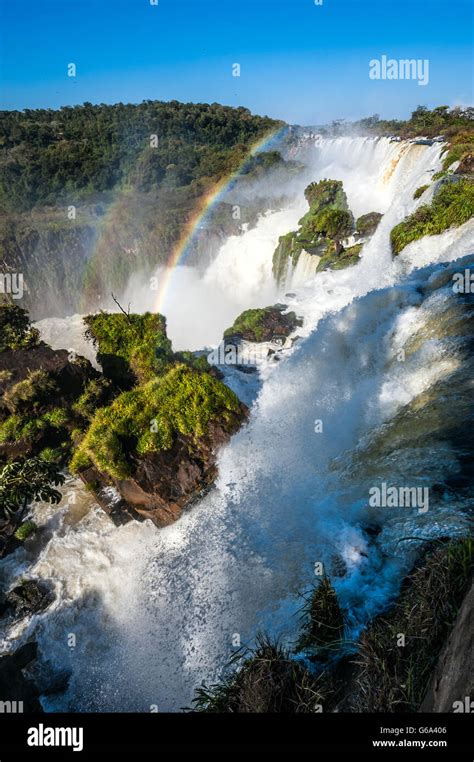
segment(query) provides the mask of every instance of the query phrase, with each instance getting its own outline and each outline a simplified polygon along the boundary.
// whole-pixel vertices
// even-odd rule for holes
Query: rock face
[[[470,702],[474,697],[474,581],[464,599],[464,600],[446,644],[442,650],[429,687],[420,708],[420,712],[441,712],[466,711],[466,697]],[[461,702],[462,709],[454,702]]]
[[[38,699],[39,694],[35,686],[25,675],[23,671],[36,657],[37,648],[36,643],[27,643],[11,655],[6,655],[0,658],[0,700],[3,704],[3,712],[14,713],[24,713],[42,712],[42,708]]]
[[[260,342],[284,340],[298,327],[302,326],[302,320],[298,318],[294,312],[285,313],[286,305],[279,304],[261,309],[252,309],[244,311],[236,320],[233,326],[225,331],[224,336],[227,345],[242,339],[253,342]]]

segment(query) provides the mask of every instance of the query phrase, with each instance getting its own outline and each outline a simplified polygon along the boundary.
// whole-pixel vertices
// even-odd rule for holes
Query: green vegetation
[[[48,373],[43,370],[37,370],[29,373],[27,378],[10,387],[4,394],[2,400],[2,404],[13,414],[21,414],[28,413],[32,415],[36,415],[49,404],[51,399],[60,392],[57,384]]]
[[[442,134],[448,139],[466,129],[472,129],[474,117],[474,109],[470,107],[456,107],[451,109],[447,106],[440,106],[430,110],[426,107],[420,105],[412,113],[409,120],[381,120],[377,114],[354,123],[350,127],[374,134],[398,135],[404,138],[411,138],[419,136],[434,137]],[[337,126],[339,131],[344,131],[348,125],[341,123]]]
[[[356,655],[341,654],[346,619],[332,586],[327,577],[306,597],[300,637],[293,652],[261,635],[257,637],[255,648],[240,649],[230,661],[229,671],[218,684],[198,688],[193,704],[198,712],[324,712],[337,710],[359,712],[418,712],[442,646],[453,625],[473,572],[473,551],[471,538],[454,540],[434,542],[404,581],[398,601],[387,612],[376,617],[362,634]],[[301,660],[301,649],[316,668],[308,672]],[[405,648],[398,645],[400,633],[405,634]]]
[[[246,310],[237,317],[233,325],[224,331],[224,337],[237,336],[241,336],[249,341],[258,342],[271,340],[274,335],[288,335],[297,327],[301,325],[301,320],[297,318],[296,313],[292,312],[284,314],[282,308],[270,306],[265,308],[259,308]]]
[[[388,614],[377,617],[362,635],[357,661],[360,666],[360,672],[357,678],[357,690],[353,700],[357,710],[373,712],[418,711],[441,648],[456,617],[473,570],[473,551],[471,538],[447,542],[429,553],[405,581],[399,599]],[[405,647],[399,647],[398,641],[399,633],[405,634]]]
[[[14,533],[14,537],[21,542],[25,541],[33,535],[37,530],[37,525],[32,521],[27,521],[22,523]]]
[[[336,592],[328,577],[324,576],[319,583],[305,598],[305,603],[303,609],[303,623],[300,637],[296,647],[298,651],[309,651],[320,660],[324,658],[334,650],[340,648],[344,633],[345,622],[343,613],[338,602]]]
[[[358,244],[343,250],[338,254],[333,250],[329,249],[322,257],[318,264],[317,273],[326,269],[337,270],[355,265],[359,260],[359,256],[362,249],[362,244]]]
[[[100,377],[100,378],[89,381],[82,394],[72,406],[72,409],[75,414],[86,421],[90,421],[93,417],[97,409],[104,406],[109,402],[112,393],[111,384],[107,379]]]
[[[161,314],[144,313],[143,315],[99,312],[101,313],[86,316],[83,321],[87,327],[86,336],[91,339],[98,348],[97,358],[103,367],[104,375],[121,388],[129,388],[137,382],[143,383],[166,371],[173,359],[171,343],[166,334],[166,320]]]
[[[55,465],[38,457],[19,462],[13,462],[4,466],[0,472],[0,516],[8,518],[16,516],[18,511],[23,512],[29,501],[33,500],[50,502],[54,504],[59,502],[61,498],[60,492],[54,488],[64,483],[64,476],[60,473]]]
[[[461,161],[467,156],[474,152],[474,131],[469,132],[463,131],[452,137],[449,148],[443,160],[443,170],[446,171],[454,162]]]
[[[346,195],[341,181],[325,179],[317,182],[310,183],[305,190],[305,196],[311,208],[299,221],[300,229],[280,237],[278,245],[273,257],[273,274],[278,283],[282,282],[286,274],[289,262],[295,266],[304,248],[310,254],[328,257],[326,263],[333,261],[333,255],[338,256],[343,250],[341,241],[354,231],[354,218],[348,207]],[[345,259],[341,266],[347,266],[349,259]]]
[[[30,209],[35,205],[65,203],[67,199],[98,201],[99,196],[106,200],[115,187],[127,185],[145,193],[155,187],[175,188],[189,185],[203,178],[220,177],[236,169],[249,154],[249,147],[269,133],[281,127],[283,123],[264,117],[253,116],[247,109],[204,104],[146,101],[140,104],[93,105],[89,103],[73,107],[64,107],[56,111],[46,109],[0,112],[0,205],[12,211]],[[155,148],[151,143],[152,135],[159,137]]]
[[[377,212],[371,212],[361,216],[356,220],[355,227],[357,232],[362,236],[369,236],[373,234],[377,228],[383,215]]]
[[[391,236],[392,251],[397,255],[410,243],[421,238],[426,235],[434,235],[439,234],[452,227],[460,226],[474,216],[474,182],[468,178],[454,182],[450,182],[441,186],[430,205],[423,205],[407,218],[392,229]]]
[[[421,196],[429,186],[430,185],[425,184],[416,189],[413,195],[413,199],[415,200],[421,197]]]
[[[72,471],[79,471],[94,463],[99,470],[117,478],[125,478],[133,472],[129,454],[143,455],[170,449],[177,437],[185,438],[188,449],[192,450],[198,443],[199,438],[205,438],[211,421],[223,422],[230,427],[236,422],[240,409],[238,398],[230,389],[207,373],[201,373],[183,365],[177,365],[161,377],[123,393],[113,401],[110,406],[97,411],[87,432],[74,454],[71,464]]]
[[[0,304],[0,353],[10,349],[14,350],[19,349],[28,349],[39,345],[39,333],[37,329],[32,327],[28,315],[27,311],[17,305],[8,303]]]
[[[307,670],[294,660],[288,650],[277,643],[273,643],[261,634],[257,639],[255,648],[237,652],[229,665],[239,670],[230,673],[220,683],[208,687],[204,685],[196,691],[196,697],[193,702],[195,711],[209,713],[310,713],[318,711],[320,706],[324,703],[329,692],[323,677],[314,678]]]

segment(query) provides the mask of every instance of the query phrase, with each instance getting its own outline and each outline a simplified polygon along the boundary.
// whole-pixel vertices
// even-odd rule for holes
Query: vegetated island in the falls
[[[309,210],[299,221],[299,228],[280,237],[278,245],[273,256],[273,273],[277,284],[284,284],[290,267],[295,268],[302,253],[315,259],[316,272],[328,269],[340,269],[354,265],[358,262],[362,246],[375,231],[383,215],[376,212],[367,213],[356,220],[349,208],[342,181],[329,179],[309,184],[305,190],[305,197],[309,205]]]
[[[216,479],[216,451],[246,419],[247,409],[218,377],[218,373],[207,361],[188,352],[174,352],[167,336],[165,319],[160,314],[99,313],[85,317],[87,334],[96,345],[103,372],[97,372],[85,358],[54,350],[39,340],[38,332],[31,327],[26,311],[13,304],[0,305],[2,340],[0,351],[0,465],[11,470],[13,464],[30,458],[59,467],[67,466],[82,479],[115,523],[148,517],[160,527],[177,519],[186,505],[200,495]],[[28,534],[26,527],[12,525],[16,514],[4,515],[3,535],[5,543],[14,527],[15,543],[10,542],[10,550]]]

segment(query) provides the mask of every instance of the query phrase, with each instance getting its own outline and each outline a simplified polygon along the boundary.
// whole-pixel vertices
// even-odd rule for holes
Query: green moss
[[[210,423],[214,420],[231,426],[236,421],[240,411],[240,404],[235,394],[223,384],[208,374],[198,372],[184,365],[177,365],[164,375],[117,397],[110,406],[97,411],[85,436],[75,453],[71,463],[71,470],[79,471],[93,463],[102,471],[117,478],[127,478],[132,472],[129,456],[132,451],[142,455],[170,449],[178,435],[186,436],[191,450],[201,437],[205,437]]]
[[[38,417],[32,418],[28,415],[13,414],[0,425],[0,443],[14,442],[19,440],[23,440],[31,444],[41,436],[45,434],[48,429],[60,429],[65,427],[68,422],[68,416],[67,411],[62,408],[54,408]]]
[[[452,227],[460,226],[469,220],[474,214],[474,184],[472,180],[467,179],[457,182],[453,182],[446,184],[441,187],[430,205],[422,205],[411,215],[392,229],[391,236],[392,251],[397,254],[410,243],[421,238],[426,235],[434,235],[439,234]]]
[[[173,357],[171,343],[166,334],[166,320],[161,314],[144,313],[144,315],[101,312],[95,315],[89,315],[83,319],[87,327],[86,334],[98,347],[98,360],[104,369],[104,375],[122,388],[130,388],[135,382],[144,383],[167,370]]]
[[[225,330],[224,337],[238,335],[242,333],[249,333],[254,335],[256,341],[262,341],[265,331],[265,327],[263,322],[267,312],[267,308],[262,308],[260,309],[250,309],[245,311],[237,318],[232,327]]]
[[[111,394],[111,383],[106,379],[101,377],[88,382],[82,394],[73,405],[72,409],[75,414],[86,420],[91,420],[95,414],[97,409],[106,405],[110,398]]]
[[[421,197],[421,196],[429,186],[428,184],[425,184],[416,189],[413,195],[413,199],[415,200]]]
[[[32,414],[38,413],[40,409],[44,408],[59,391],[57,384],[48,373],[42,370],[37,370],[29,374],[27,378],[19,382],[4,394],[3,401],[7,408],[13,412],[24,412],[28,411]]]
[[[246,310],[238,316],[233,325],[224,331],[224,338],[232,336],[243,336],[246,340],[258,342],[272,339],[272,334],[276,332],[288,335],[297,327],[301,325],[301,320],[297,318],[296,313],[292,312],[282,314],[282,308],[272,306],[264,308],[257,308]]]
[[[355,227],[358,232],[361,236],[369,236],[373,234],[378,226],[383,215],[377,212],[370,212],[359,217],[355,223]]]
[[[32,521],[27,521],[22,523],[20,527],[14,532],[14,537],[21,542],[25,541],[34,534],[37,530],[37,525]]]
[[[281,283],[286,277],[289,262],[292,261],[294,267],[297,263],[299,256],[303,248],[303,244],[296,241],[297,236],[297,232],[291,232],[279,237],[279,242],[273,256],[273,264],[272,268],[274,277],[277,283]]]
[[[318,264],[317,272],[327,269],[338,270],[358,264],[359,256],[363,246],[362,244],[358,244],[343,250],[339,255],[334,251],[333,247],[325,253]]]

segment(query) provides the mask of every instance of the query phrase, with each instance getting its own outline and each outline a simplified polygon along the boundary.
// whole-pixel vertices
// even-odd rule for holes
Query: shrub
[[[343,613],[338,602],[336,593],[328,577],[324,576],[319,583],[305,598],[305,602],[302,610],[303,622],[301,634],[297,644],[297,650],[310,650],[320,658],[324,658],[328,652],[340,647],[340,642],[343,636],[345,623]]]
[[[452,182],[442,185],[431,204],[421,206],[411,215],[392,229],[391,236],[392,251],[397,254],[410,243],[426,235],[434,235],[439,234],[452,227],[456,227],[466,223],[474,214],[474,184],[470,178],[456,182]]]
[[[309,713],[318,711],[318,707],[325,702],[330,690],[323,679],[314,677],[296,661],[291,656],[287,650],[277,643],[273,643],[265,636],[259,635],[254,649],[237,652],[229,666],[239,665],[239,669],[228,675],[218,684],[208,687],[204,685],[196,691],[196,697],[193,702],[196,711],[211,713]]]
[[[28,377],[14,385],[10,390],[4,394],[3,401],[7,408],[12,412],[23,412],[27,411],[33,414],[37,414],[59,391],[57,384],[45,370],[38,370],[29,373]]]
[[[26,349],[34,347],[39,344],[39,331],[31,326],[27,311],[17,305],[11,304],[0,304],[0,352],[10,349]]]
[[[413,199],[415,200],[421,197],[425,191],[429,186],[428,184],[425,184],[416,189],[413,195]]]

